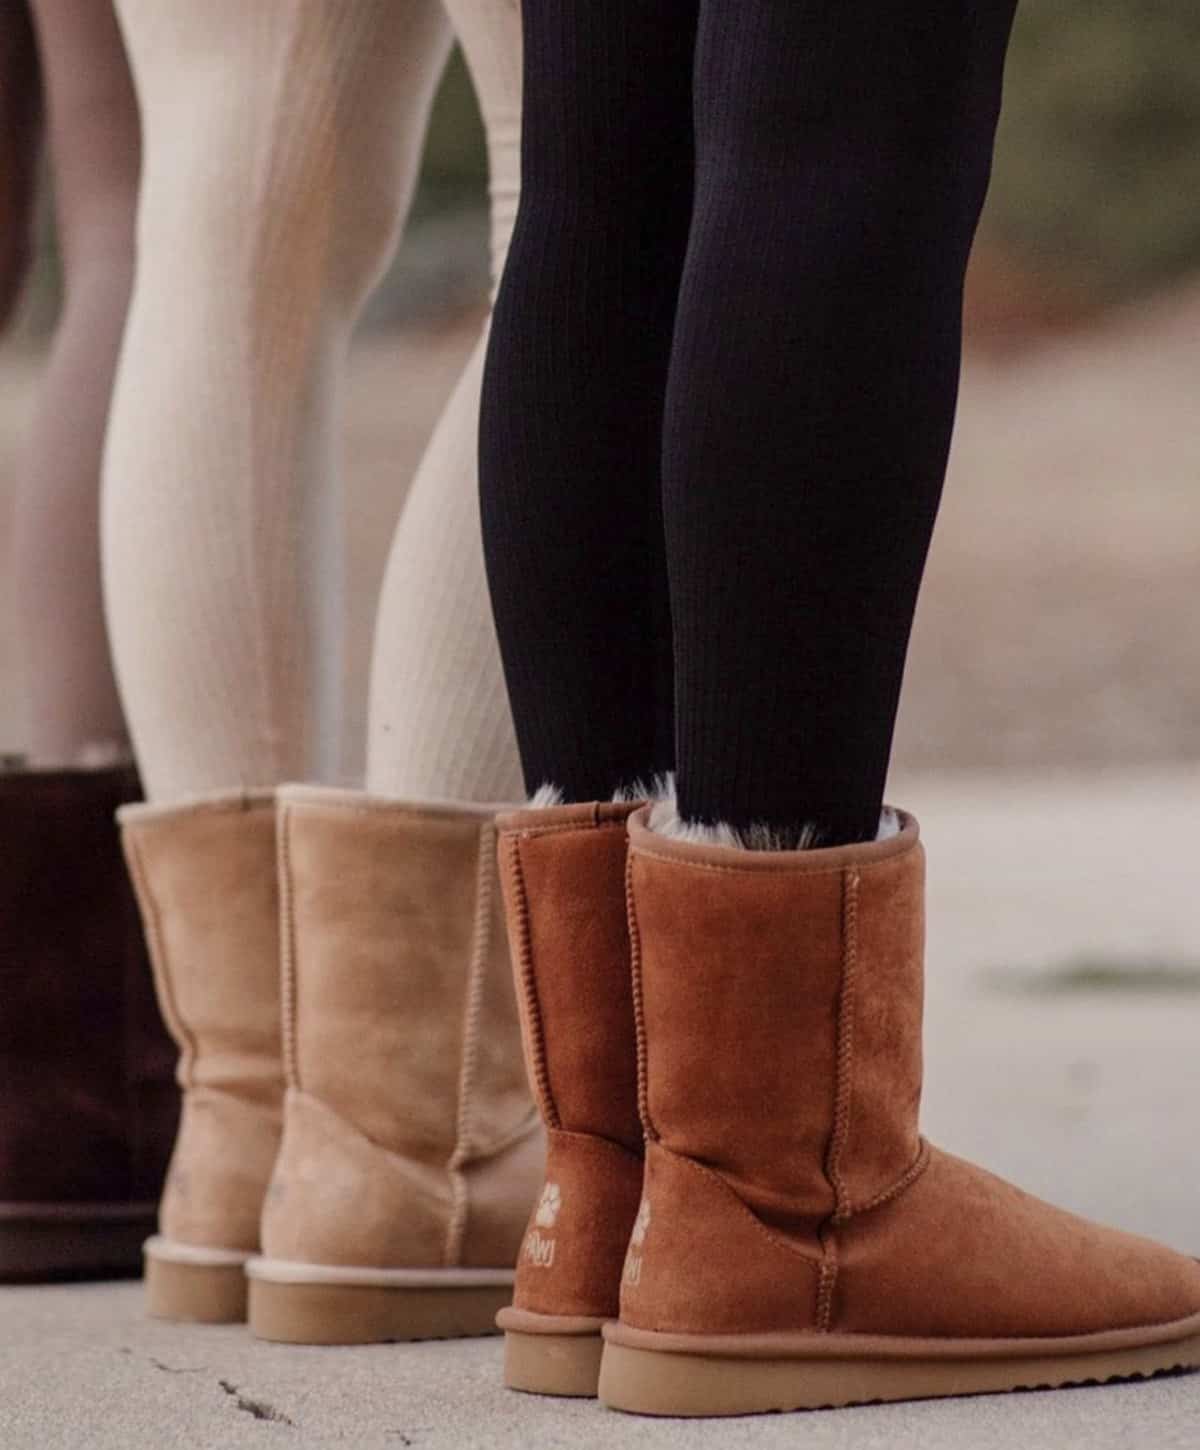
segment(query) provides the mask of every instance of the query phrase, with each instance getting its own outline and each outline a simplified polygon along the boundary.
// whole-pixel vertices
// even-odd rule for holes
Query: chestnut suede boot
[[[500,818],[499,856],[528,1071],[549,1136],[546,1182],[527,1231],[519,1260],[512,1307],[501,1311],[497,1321],[506,1333],[505,1381],[510,1387],[542,1393],[593,1396],[597,1391],[604,1321],[617,1317],[621,1267],[642,1192],[643,1142],[637,1103],[637,1075],[629,944],[625,915],[626,822],[633,805],[592,804],[521,811]]]
[[[263,1215],[263,1256],[250,1264],[250,1328],[262,1338],[301,1343],[348,1343],[466,1336],[493,1332],[496,1311],[509,1301],[521,1231],[543,1173],[544,1143],[521,1063],[520,1035],[496,879],[494,812],[487,808],[407,805],[347,792],[291,786],[279,793],[287,1092],[284,1138]]]
[[[141,1243],[151,1229],[178,1116],[178,1092],[174,1082],[175,1050],[162,1024],[114,817],[118,807],[141,796],[134,769],[0,771],[0,1179],[0,1280],[137,1274],[141,1266]]]
[[[179,1081],[184,1091],[183,1114],[159,1214],[159,1233],[145,1244],[147,1308],[154,1316],[206,1322],[236,1321],[245,1318],[245,1262],[257,1250],[261,1207],[280,1139],[283,1077],[280,1037],[278,899],[273,794],[226,795],[174,807],[138,806],[120,812],[124,844],[142,914],[163,1015],[180,1048]]]
[[[615,1408],[666,1415],[732,1414],[1104,1381],[1200,1364],[1200,1264],[1144,1240],[1088,1224],[922,1142],[917,1129],[921,1076],[923,855],[911,817],[895,839],[839,849],[770,853],[686,844],[651,833],[641,813],[631,820],[631,913],[643,1118],[648,1137],[645,1194],[623,1275],[620,1322],[607,1328],[600,1397]]]

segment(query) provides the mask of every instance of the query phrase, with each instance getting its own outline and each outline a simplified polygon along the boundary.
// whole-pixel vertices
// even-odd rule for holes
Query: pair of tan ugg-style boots
[[[528,1210],[542,1181],[543,1135],[525,1080],[496,868],[494,812],[484,809],[402,806],[347,792],[287,788],[169,808],[136,805],[120,811],[123,842],[141,909],[163,1015],[181,1050],[182,1117],[154,1236],[145,1248],[148,1305],[155,1316],[203,1321],[248,1320],[262,1337],[309,1344],[483,1334],[511,1296],[514,1264]]]
[[[751,852],[674,840],[653,830],[648,809],[598,803],[505,814],[422,811],[326,792],[287,790],[271,803],[197,807],[190,818],[135,809],[124,827],[169,1016],[185,1047],[186,1111],[158,1238],[147,1248],[152,1308],[171,1314],[211,1301],[233,1314],[246,1267],[252,1327],[269,1337],[313,1342],[485,1332],[499,1303],[510,1385],[544,1393],[595,1395],[614,1408],[662,1414],[740,1413],[1102,1380],[1200,1364],[1200,1264],[1151,1243],[1085,1223],[925,1144],[918,1134],[923,966],[923,853],[910,817],[892,839],[833,851]],[[282,919],[283,1013],[266,972],[251,992],[248,946],[270,954]],[[546,1133],[546,1148],[521,1075],[499,897],[506,911],[526,1067]],[[205,844],[210,874],[179,870],[184,833]],[[277,838],[282,912],[276,917],[271,857]],[[200,942],[223,944],[204,978]],[[288,1088],[281,1121],[280,1022]],[[262,1257],[252,1258],[263,1194]]]

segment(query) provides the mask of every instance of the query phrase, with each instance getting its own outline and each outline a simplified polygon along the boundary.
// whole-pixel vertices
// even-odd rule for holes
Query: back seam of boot
[[[837,1009],[835,1052],[835,1088],[833,1124],[824,1166],[825,1176],[834,1195],[833,1211],[821,1226],[818,1234],[822,1255],[816,1329],[826,1334],[831,1330],[839,1269],[838,1227],[853,1212],[842,1171],[842,1160],[850,1135],[853,1094],[854,1040],[857,977],[858,869],[851,867],[842,872],[842,957]]]
[[[631,991],[635,1025],[637,1072],[637,1097],[638,1113],[646,1141],[659,1142],[659,1135],[651,1120],[648,1097],[648,1065],[643,986],[641,938],[637,920],[636,903],[633,882],[633,854],[627,850],[625,876],[625,896],[627,928],[630,948]]]
[[[197,1047],[194,1035],[188,1028],[178,1008],[172,988],[158,903],[150,887],[139,845],[134,834],[126,832],[124,839],[129,866],[150,944],[149,954],[163,1015],[173,1036],[180,1045],[179,1084],[185,1090],[192,1086]]]
[[[277,804],[276,857],[279,890],[280,1000],[281,1046],[286,1086],[300,1089],[296,1023],[296,974],[295,917],[293,907],[290,837],[292,808],[284,801]]]
[[[478,832],[475,909],[473,922],[471,954],[467,972],[458,1092],[455,1145],[447,1165],[451,1194],[451,1211],[447,1229],[444,1256],[446,1267],[454,1267],[460,1262],[469,1214],[469,1190],[464,1170],[476,1146],[472,1136],[472,1096],[477,1061],[485,979],[491,943],[492,907],[497,886],[495,864],[495,829],[491,823],[483,823]]]
[[[519,840],[516,836],[506,836],[503,840],[509,859],[518,894],[514,937],[511,943],[514,967],[530,1027],[530,1065],[535,1095],[549,1129],[562,1128],[562,1121],[552,1093],[546,1056],[545,1035],[533,963],[529,905]]]

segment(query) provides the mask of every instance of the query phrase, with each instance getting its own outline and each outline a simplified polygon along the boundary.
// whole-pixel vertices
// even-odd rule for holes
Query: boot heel
[[[218,1324],[245,1322],[247,1309],[245,1262],[249,1255],[177,1245],[157,1237],[148,1241],[144,1248],[146,1312],[152,1317],[185,1322]]]
[[[304,1265],[307,1277],[287,1273],[290,1266],[259,1259],[249,1267],[248,1321],[251,1332],[258,1338],[274,1342],[308,1344],[362,1344],[485,1336],[496,1334],[495,1315],[511,1301],[511,1282],[454,1283],[455,1271],[346,1271],[347,1279],[339,1280],[338,1269]],[[450,1282],[436,1282],[444,1274]]]
[[[597,1395],[603,1347],[600,1331],[596,1330],[586,1333],[556,1334],[532,1334],[508,1329],[505,1334],[504,1382],[511,1389],[537,1394],[568,1397],[593,1398]]]

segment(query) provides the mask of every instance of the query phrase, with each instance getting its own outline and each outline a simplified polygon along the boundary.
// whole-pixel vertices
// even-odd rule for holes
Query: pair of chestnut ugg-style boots
[[[671,1415],[728,1414],[1061,1385],[1200,1365],[1200,1264],[1156,1245],[1062,1213],[920,1139],[924,860],[915,821],[903,816],[895,837],[856,847],[796,852],[753,852],[668,839],[650,809],[600,805],[525,812],[500,820],[501,867],[530,1075],[548,1131],[547,1181],[521,1250],[513,1307],[502,1311],[508,1383],[526,1390],[594,1394],[616,1409]]]
[[[166,1018],[182,1050],[183,1119],[146,1267],[151,1311],[190,1320],[242,1318],[264,1337],[316,1344],[487,1333],[499,1308],[509,1383],[519,1389],[600,1397],[615,1408],[666,1414],[734,1413],[1102,1380],[1200,1364],[1200,1266],[1176,1253],[1053,1210],[919,1139],[924,859],[911,818],[892,839],[833,851],[749,852],[668,839],[645,807],[598,804],[513,812],[406,806],[342,792],[289,787],[273,794],[122,811],[122,829]]]

